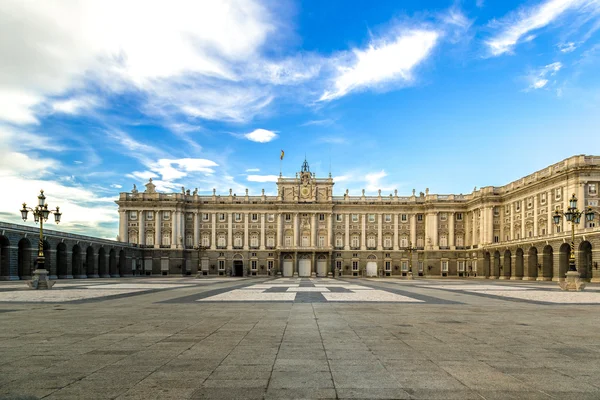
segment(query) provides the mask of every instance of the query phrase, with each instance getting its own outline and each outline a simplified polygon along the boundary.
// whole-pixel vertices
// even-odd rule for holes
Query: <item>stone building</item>
[[[578,209],[590,206],[598,213],[598,188],[600,184],[600,156],[577,155],[564,160],[501,187],[484,187],[465,195],[443,195],[424,192],[403,197],[396,194],[368,196],[363,192],[361,196],[333,196],[333,178],[317,178],[306,161],[294,178],[278,177],[277,196],[260,196],[236,195],[230,190],[228,195],[199,195],[197,189],[192,192],[183,188],[181,193],[158,193],[150,179],[144,192],[121,193],[118,201],[120,218],[119,239],[143,249],[143,269],[152,274],[203,274],[234,276],[281,274],[285,276],[326,276],[329,272],[348,276],[404,276],[410,271],[419,276],[554,280],[562,279],[568,267],[571,226],[563,219],[559,226],[554,225],[552,217],[555,210],[565,211],[572,193],[578,197]],[[600,232],[597,219],[593,222],[582,221],[575,229],[575,248],[578,268],[585,279],[599,280]]]

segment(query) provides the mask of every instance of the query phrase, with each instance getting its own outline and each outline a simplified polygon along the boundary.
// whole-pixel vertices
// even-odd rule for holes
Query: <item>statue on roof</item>
[[[148,183],[145,185],[146,189],[145,192],[150,194],[155,193],[156,193],[156,189],[155,191],[156,186],[152,183],[152,178],[150,178]]]

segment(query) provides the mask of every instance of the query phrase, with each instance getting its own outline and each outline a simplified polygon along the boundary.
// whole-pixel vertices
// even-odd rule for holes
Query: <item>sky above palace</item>
[[[334,176],[334,194],[360,195],[363,188],[368,195],[411,194],[412,190],[443,194],[470,193],[474,187],[501,186],[575,154],[600,154],[600,0],[493,1],[489,0],[439,1],[261,0],[177,1],[137,1],[1,0],[0,13],[0,220],[17,222],[22,201],[34,206],[39,189],[45,189],[51,207],[59,205],[65,213],[59,229],[115,239],[118,231],[117,197],[135,184],[141,192],[150,177],[162,192],[181,192],[181,187],[209,195],[214,187],[221,194],[236,193],[275,194],[277,175],[294,176],[306,157],[316,177]]]

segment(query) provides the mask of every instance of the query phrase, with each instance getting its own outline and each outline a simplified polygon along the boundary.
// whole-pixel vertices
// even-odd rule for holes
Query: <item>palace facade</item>
[[[208,196],[182,189],[182,193],[158,193],[150,179],[144,192],[121,193],[118,202],[120,219],[119,240],[143,249],[143,268],[147,274],[202,274],[236,276],[264,275],[301,276],[326,276],[332,274],[347,276],[405,276],[410,274],[427,277],[470,277],[507,279],[558,280],[563,278],[568,267],[572,225],[564,219],[557,227],[552,218],[555,210],[566,211],[571,194],[576,194],[579,210],[589,207],[599,212],[600,156],[576,155],[501,187],[484,187],[465,195],[443,195],[424,192],[403,197],[397,194],[366,196],[333,195],[333,178],[317,178],[306,161],[294,178],[278,177],[277,196],[255,196],[234,194],[220,195],[215,192]],[[582,278],[600,282],[600,231],[597,213],[595,221],[583,221],[575,227],[575,247],[577,266]]]

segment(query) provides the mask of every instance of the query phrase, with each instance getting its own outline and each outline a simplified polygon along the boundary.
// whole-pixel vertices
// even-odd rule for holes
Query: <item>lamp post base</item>
[[[585,282],[580,279],[580,273],[577,271],[568,271],[566,274],[566,279],[559,282],[561,289],[565,291],[582,291],[585,287]]]
[[[31,281],[27,281],[28,286],[32,289],[41,289],[39,290],[51,289],[55,282],[48,279],[48,271],[44,269],[37,269],[33,272],[33,276]]]

